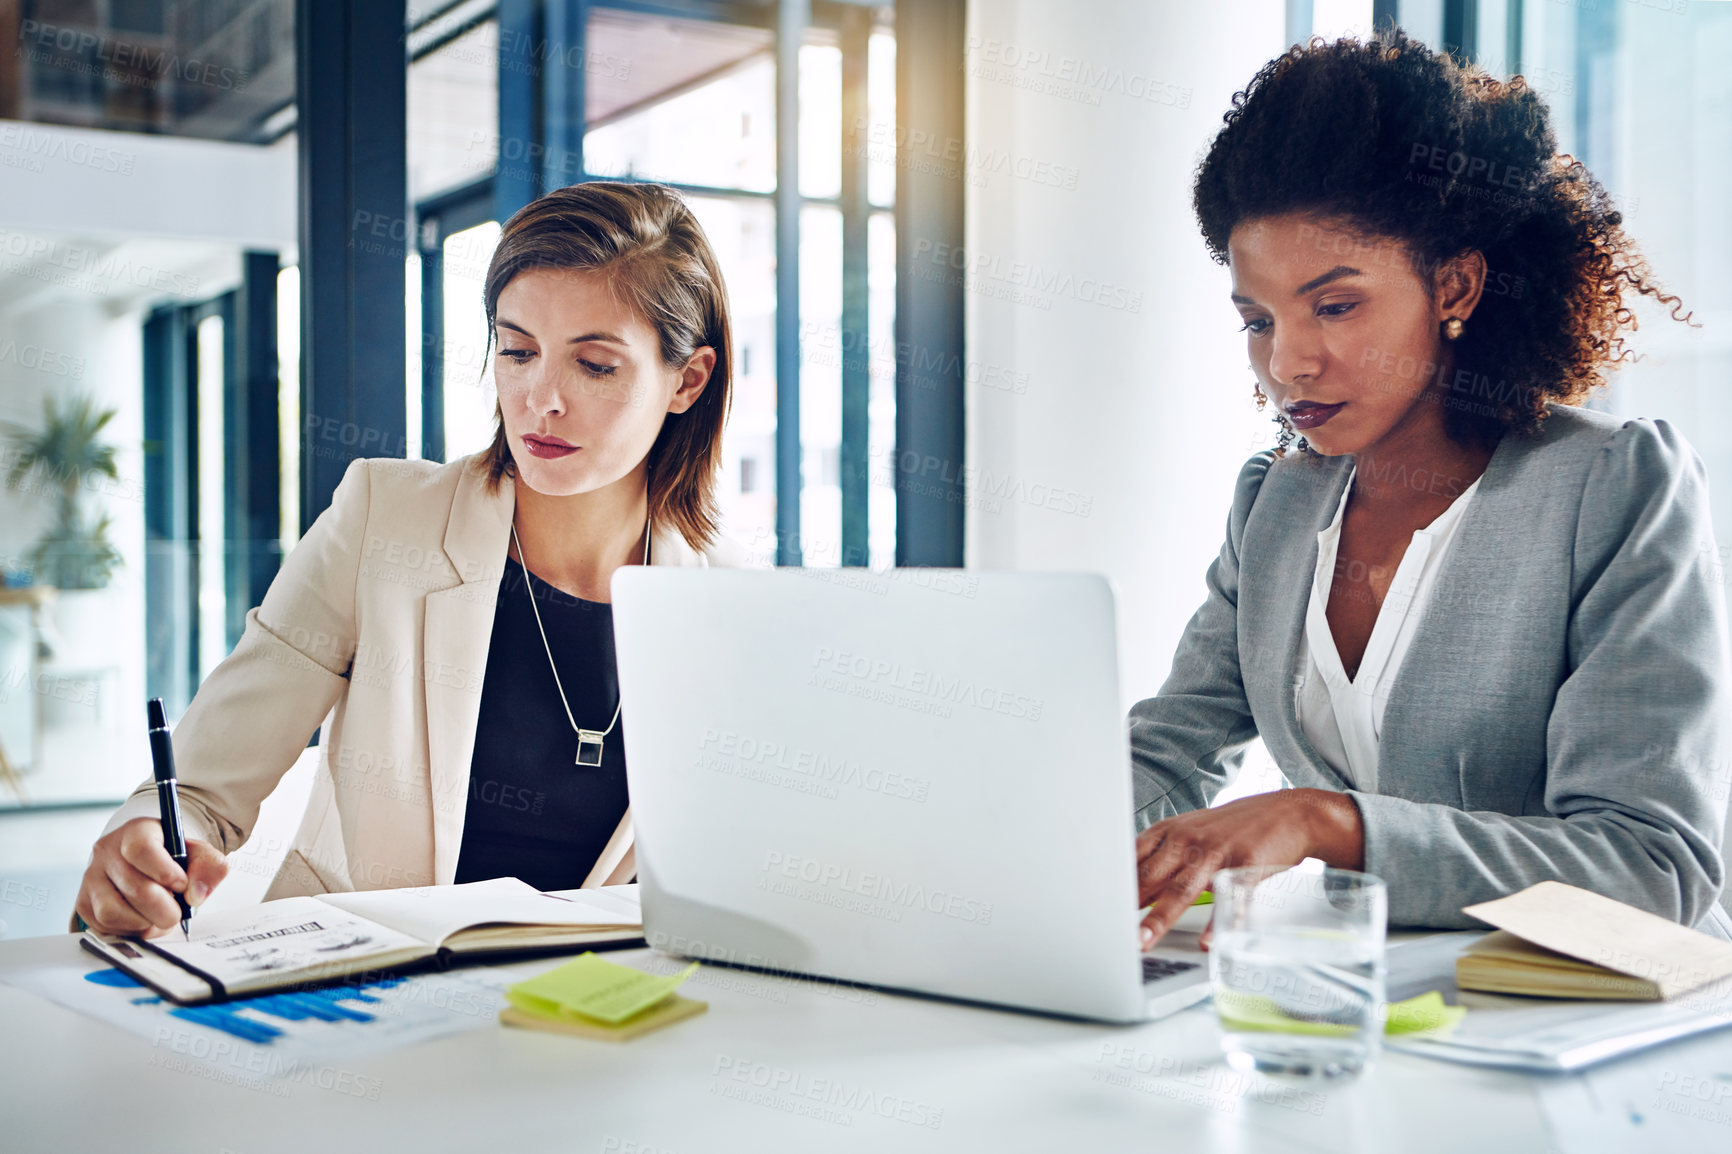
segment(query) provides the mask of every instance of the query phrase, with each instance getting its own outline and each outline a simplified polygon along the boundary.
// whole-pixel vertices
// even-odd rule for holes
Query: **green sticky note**
[[[1435,990],[1406,1000],[1388,1004],[1385,1033],[1391,1036],[1415,1036],[1425,1034],[1446,1037],[1463,1020],[1467,1012],[1465,1007],[1446,1005],[1439,991]]]
[[[1223,1025],[1232,1030],[1271,1032],[1305,1035],[1344,1037],[1360,1033],[1358,1029],[1352,1026],[1301,1018],[1285,1012],[1272,998],[1237,991],[1217,989],[1214,998],[1218,1015]]]
[[[682,971],[666,976],[653,975],[633,968],[612,963],[591,952],[536,977],[509,987],[506,993],[510,1004],[527,1013],[553,1018],[568,1014],[596,1022],[615,1026],[664,1000],[699,968],[696,961]]]
[[[1210,905],[1213,904],[1213,896],[1211,891],[1204,890],[1192,901],[1192,906]]]
[[[1287,1013],[1271,998],[1234,991],[1216,991],[1215,999],[1218,1015],[1228,1029],[1325,1036],[1345,1036],[1356,1032],[1352,1027],[1300,1018]],[[1388,1005],[1384,1033],[1390,1036],[1447,1036],[1465,1017],[1467,1008],[1447,1006],[1437,990]]]

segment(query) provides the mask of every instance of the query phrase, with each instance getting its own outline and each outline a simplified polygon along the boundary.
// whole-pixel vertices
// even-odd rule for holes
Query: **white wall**
[[[296,244],[297,159],[292,135],[267,147],[125,132],[71,128],[0,120],[0,189],[0,223],[13,228],[55,231],[111,238],[166,237],[220,240],[248,247],[280,250]]]
[[[1628,341],[1641,358],[1613,374],[1608,406],[1617,414],[1668,419],[1690,441],[1707,465],[1718,548],[1713,564],[1724,580],[1732,553],[1732,276],[1732,208],[1728,208],[1728,188],[1732,186],[1732,73],[1725,64],[1732,51],[1732,6],[1693,5],[1685,18],[1669,10],[1632,10],[1623,21],[1616,63],[1608,72],[1618,77],[1610,100],[1609,155],[1590,157],[1589,164],[1625,212],[1625,229],[1649,261],[1656,283],[1681,297],[1699,327],[1688,327],[1669,318],[1660,307],[1644,302],[1636,309],[1642,323]]]
[[[982,568],[1106,572],[1118,587],[1124,694],[1128,702],[1152,694],[1166,675],[1183,626],[1204,598],[1203,571],[1220,548],[1235,475],[1248,454],[1272,442],[1273,426],[1251,406],[1251,376],[1225,269],[1208,260],[1190,206],[1191,174],[1235,91],[1283,47],[1283,0],[1091,0],[1061,5],[1040,0],[974,0],[969,9],[968,140],[972,156],[1015,158],[1002,172],[985,160],[967,203],[968,346],[976,380],[967,397],[972,492],[968,512],[967,561]]]

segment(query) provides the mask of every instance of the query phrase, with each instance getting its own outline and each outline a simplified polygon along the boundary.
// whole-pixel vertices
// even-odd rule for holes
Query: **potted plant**
[[[91,481],[101,477],[118,480],[114,446],[100,439],[103,430],[116,415],[117,409],[98,409],[90,397],[80,396],[61,404],[51,397],[44,399],[44,424],[38,431],[4,421],[10,466],[7,472],[7,486],[48,496],[54,502],[54,522],[29,554],[35,582],[67,590],[93,590],[105,588],[122,557],[109,538],[111,518],[103,511],[87,512],[81,497]]]

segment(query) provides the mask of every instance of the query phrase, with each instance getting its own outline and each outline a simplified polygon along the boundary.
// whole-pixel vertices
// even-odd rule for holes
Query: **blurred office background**
[[[1290,42],[1393,22],[1500,75],[1522,73],[1550,102],[1563,149],[1583,159],[1618,199],[1661,281],[1695,311],[1698,329],[1644,311],[1637,362],[1596,405],[1677,422],[1709,464],[1721,540],[1732,541],[1732,70],[1732,4],[1688,0],[898,0],[366,0],[0,0],[0,243],[0,810],[0,935],[58,929],[106,810],[148,773],[142,699],[162,695],[178,716],[354,456],[456,457],[486,444],[493,411],[480,285],[502,219],[545,189],[594,178],[663,180],[685,190],[720,254],[733,302],[739,368],[722,485],[730,535],[767,563],[820,565],[940,564],[1107,572],[1118,585],[1125,702],[1156,690],[1218,548],[1235,472],[1274,432],[1256,409],[1226,272],[1208,261],[1189,211],[1189,173],[1237,88]],[[299,813],[288,788],[269,812],[280,842]],[[1262,757],[1237,792],[1279,784]]]

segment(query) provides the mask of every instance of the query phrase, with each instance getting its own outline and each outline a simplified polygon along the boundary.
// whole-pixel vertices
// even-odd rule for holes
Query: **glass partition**
[[[9,7],[18,14],[14,68],[0,68],[0,118],[51,124],[263,143],[279,134],[273,118],[292,102],[294,91],[294,0],[209,0],[175,3],[146,0],[24,0]]]

